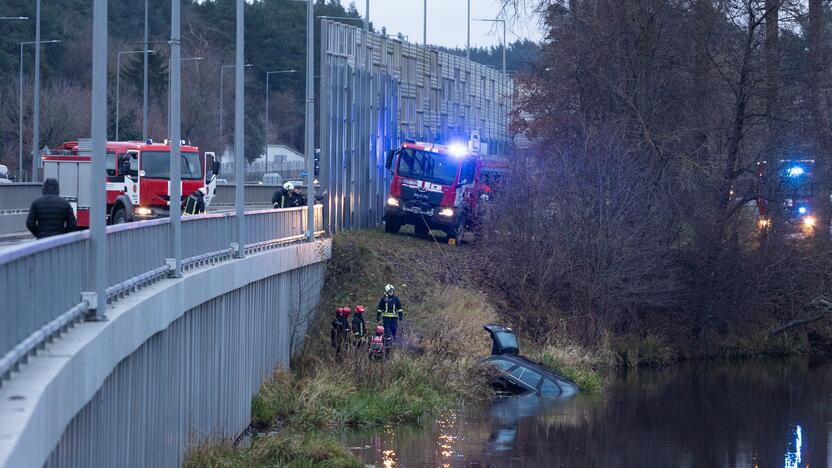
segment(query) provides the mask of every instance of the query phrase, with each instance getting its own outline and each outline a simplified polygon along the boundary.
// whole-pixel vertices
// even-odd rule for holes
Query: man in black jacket
[[[182,215],[195,215],[205,213],[205,207],[204,198],[207,193],[207,188],[203,186],[191,193],[186,200],[184,209]]]
[[[26,223],[28,230],[38,239],[62,234],[74,231],[77,226],[73,208],[65,199],[59,197],[59,185],[56,179],[50,177],[44,181],[42,189],[43,196],[34,201],[30,207]]]
[[[273,208],[289,208],[298,206],[295,198],[294,185],[292,182],[286,182],[283,187],[274,192],[272,198]]]

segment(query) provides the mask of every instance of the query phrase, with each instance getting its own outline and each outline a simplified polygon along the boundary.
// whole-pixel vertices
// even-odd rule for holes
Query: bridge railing
[[[38,348],[85,313],[88,307],[80,293],[91,290],[93,283],[89,233],[83,231],[31,242],[0,253],[0,324],[0,381]],[[167,276],[170,269],[167,260],[172,252],[168,218],[107,227],[107,300],[112,300]],[[229,258],[236,252],[231,243],[235,240],[236,218],[233,212],[183,217],[182,229],[183,269]],[[306,231],[306,207],[289,209],[252,211],[245,214],[246,240],[245,251],[249,252],[301,239]],[[322,207],[318,204],[315,208],[315,233],[323,232]]]

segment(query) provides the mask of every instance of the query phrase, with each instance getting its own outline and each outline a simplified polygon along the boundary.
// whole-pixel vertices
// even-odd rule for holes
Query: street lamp
[[[473,19],[476,21],[484,22],[501,23],[503,27],[502,56],[502,71],[503,75],[506,75],[506,46],[507,48],[506,39],[506,24],[504,19]]]
[[[232,68],[236,65],[223,65],[219,68],[221,68],[220,92],[219,107],[219,119],[220,127],[219,132],[220,144],[221,148],[223,144],[223,90],[223,73],[226,68]],[[253,66],[253,64],[244,64],[243,67],[249,67]]]
[[[268,144],[269,116],[269,97],[270,93],[269,82],[269,78],[271,74],[275,74],[296,73],[298,70],[293,69],[289,70],[282,70],[270,71],[266,72],[266,97],[265,120],[265,137],[266,143],[267,169],[268,167]]]
[[[116,83],[115,112],[116,113],[115,120],[115,140],[119,142],[119,106],[120,84],[120,59],[122,54],[143,53],[154,53],[156,50],[145,50],[141,50],[121,51],[117,53],[117,66],[116,75],[117,79]]]
[[[20,42],[19,79],[19,155],[18,180],[22,182],[23,180],[23,45],[34,45],[37,41]],[[40,44],[55,43],[60,43],[62,40],[51,40],[47,41],[40,41]],[[35,161],[33,158],[33,169],[32,178],[34,181],[35,165]]]

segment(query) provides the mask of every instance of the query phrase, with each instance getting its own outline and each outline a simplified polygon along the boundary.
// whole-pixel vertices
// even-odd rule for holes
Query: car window
[[[106,172],[108,176],[116,176],[116,154],[109,151],[106,155]]]
[[[559,387],[555,383],[549,379],[544,379],[540,391],[542,396],[547,397],[554,397],[560,395],[561,392]]]
[[[509,371],[511,369],[516,366],[516,364],[507,360],[502,359],[498,359],[496,360],[489,361],[489,362],[494,365],[505,371]]]
[[[539,382],[541,378],[540,374],[530,369],[520,367],[511,374],[529,386],[536,389]],[[523,370],[518,375],[514,375],[518,370]]]

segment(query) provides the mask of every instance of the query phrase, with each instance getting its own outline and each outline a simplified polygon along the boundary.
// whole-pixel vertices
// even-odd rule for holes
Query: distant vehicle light
[[[769,227],[771,222],[770,221],[770,220],[763,218],[762,218],[758,220],[758,226],[760,229],[764,229]]]
[[[798,213],[802,215],[805,215],[807,212],[808,211],[806,207],[804,206],[802,206],[798,208]]]
[[[453,208],[444,208],[439,211],[439,215],[441,216],[448,217],[452,217],[454,216],[454,212]]]
[[[807,216],[803,218],[803,222],[804,226],[810,227],[814,227],[816,223],[816,218],[812,216]]]
[[[134,211],[135,215],[140,216],[150,216],[153,214],[153,210],[151,208],[145,207],[136,207]]]
[[[454,143],[449,146],[448,151],[450,154],[456,157],[462,157],[468,154],[468,148],[464,144],[458,143]]]
[[[390,197],[387,200],[387,204],[390,206],[392,206],[396,207],[400,206],[400,203],[398,199],[394,197]]]
[[[805,170],[800,166],[793,166],[789,168],[788,167],[787,173],[789,177],[798,177],[804,174]]]

